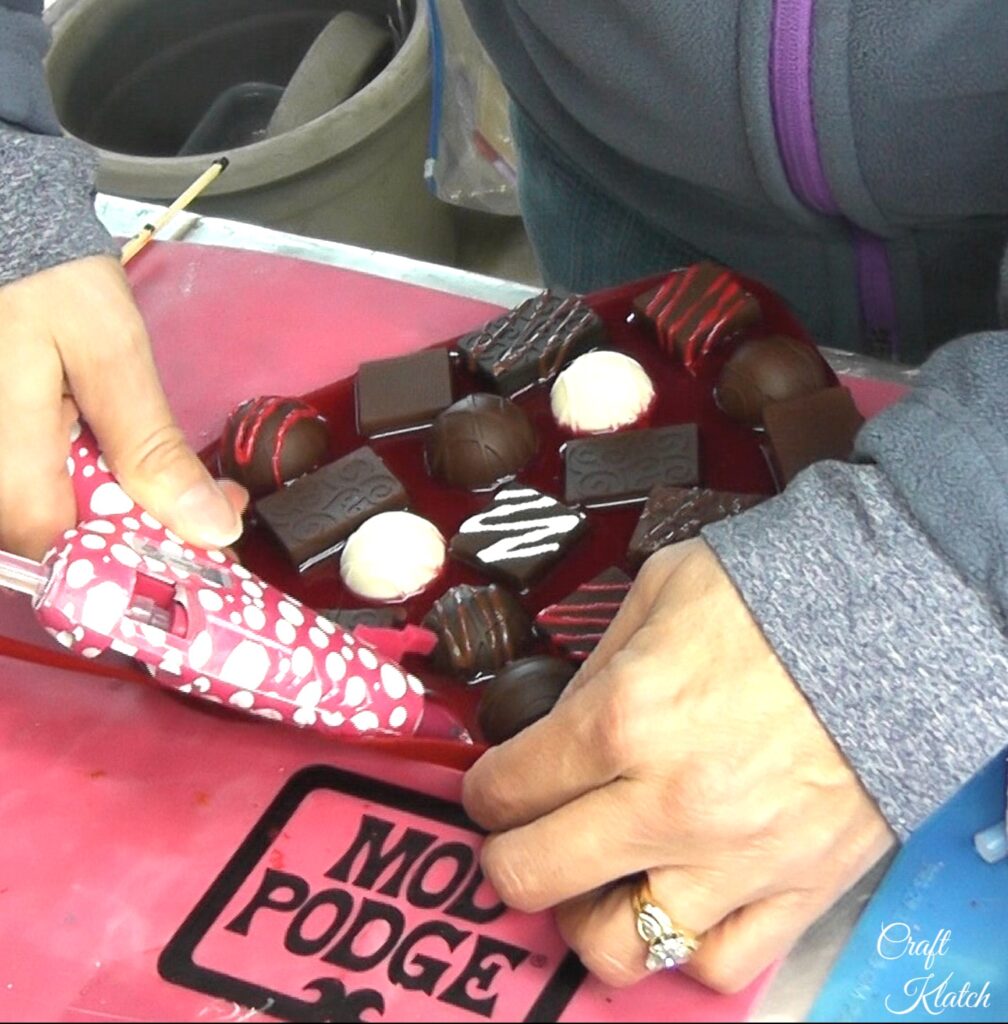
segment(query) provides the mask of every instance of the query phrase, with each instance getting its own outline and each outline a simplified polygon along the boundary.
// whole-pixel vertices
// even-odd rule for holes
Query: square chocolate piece
[[[482,511],[464,521],[450,543],[450,552],[455,558],[522,590],[566,553],[586,528],[588,519],[581,510],[569,507],[533,488],[512,484],[501,488]]]
[[[467,368],[481,377],[499,394],[511,396],[538,382],[550,379],[571,360],[605,341],[607,334],[601,319],[576,296],[562,298],[547,291],[524,301],[513,310],[487,324],[482,330],[465,335],[456,344]]]
[[[771,462],[782,488],[802,470],[816,462],[826,460],[847,461],[852,452],[856,435],[864,422],[848,389],[844,387],[834,387],[786,401],[768,404],[763,411],[764,424],[770,447]]]
[[[610,567],[590,581],[582,585],[562,600],[541,610],[535,620],[538,627],[555,646],[577,661],[584,661],[595,648],[618,611],[631,586],[631,579],[617,567]]]
[[[701,262],[670,275],[660,286],[636,298],[632,304],[633,311],[654,328],[661,346],[669,353],[677,355],[691,372],[696,372],[700,363],[723,339],[760,322],[761,310],[757,299],[746,290],[738,277],[726,268],[710,262]]]
[[[657,484],[691,486],[699,483],[698,450],[698,434],[696,424],[689,424],[630,431],[569,441],[565,449],[565,501],[598,505],[613,504],[642,499]]]
[[[364,436],[371,437],[428,425],[436,414],[452,404],[452,387],[449,354],[446,349],[438,348],[395,358],[361,363],[355,384],[358,431]]]
[[[719,491],[703,488],[682,488],[659,485],[651,491],[629,544],[628,558],[631,565],[636,569],[652,554],[661,548],[697,536],[703,526],[737,514],[767,499],[762,495]]]
[[[408,500],[405,488],[370,447],[362,447],[340,459],[294,481],[279,491],[258,500],[254,505],[259,518],[275,537],[296,567],[302,571],[337,551],[349,535],[368,518],[379,512],[404,508]]]
[[[402,608],[367,608],[345,609],[335,608],[319,610],[319,614],[327,618],[342,629],[352,632],[357,626],[362,626],[378,628],[394,628],[403,625],[406,621],[406,611]]]

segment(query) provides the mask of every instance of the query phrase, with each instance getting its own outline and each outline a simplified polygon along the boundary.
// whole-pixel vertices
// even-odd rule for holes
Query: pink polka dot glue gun
[[[347,632],[245,569],[222,552],[191,547],[135,504],[113,478],[89,430],[75,425],[68,466],[74,484],[80,523],[66,533],[41,562],[0,553],[0,585],[29,594],[39,621],[60,644],[89,659],[111,649],[139,660],[161,685],[250,714],[342,737],[391,734],[471,741],[463,725],[394,659],[406,653],[430,653],[430,634],[417,628]]]

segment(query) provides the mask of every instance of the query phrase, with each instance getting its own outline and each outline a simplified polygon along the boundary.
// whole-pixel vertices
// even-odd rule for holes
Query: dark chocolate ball
[[[486,684],[477,709],[477,721],[486,741],[495,745],[511,738],[550,712],[577,669],[573,664],[558,658],[546,656],[534,656],[511,662],[502,668],[492,680]]]
[[[326,460],[329,447],[329,432],[324,419],[312,406],[298,399],[273,396],[264,396],[246,400],[234,409],[227,418],[220,446],[220,468],[225,475],[243,484],[254,498],[279,490],[285,483],[317,468]]]
[[[714,391],[716,402],[723,412],[731,418],[755,427],[762,424],[763,409],[769,403],[791,399],[820,390],[829,384],[828,373],[822,357],[810,346],[787,336],[772,336],[747,340],[740,345],[724,365]]]
[[[439,636],[439,642],[434,654],[435,663],[444,669],[462,676],[470,677],[493,672],[526,650],[532,640],[532,626],[529,617],[513,594],[496,584],[480,588],[462,584],[449,589],[433,606],[422,624]]]
[[[512,477],[531,460],[537,449],[536,434],[526,413],[508,399],[496,395],[477,393],[456,402],[434,419],[427,441],[427,459],[430,472],[436,479],[449,485],[474,490],[487,489]]]

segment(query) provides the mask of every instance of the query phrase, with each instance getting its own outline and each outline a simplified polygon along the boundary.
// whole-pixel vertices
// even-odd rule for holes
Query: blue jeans
[[[666,271],[708,258],[705,254],[654,227],[633,210],[603,193],[569,162],[518,107],[512,103],[511,126],[519,156],[518,193],[524,222],[547,286],[585,293]]]

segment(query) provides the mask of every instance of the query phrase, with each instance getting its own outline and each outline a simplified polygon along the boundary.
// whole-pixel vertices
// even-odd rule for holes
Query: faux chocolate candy
[[[765,496],[718,491],[704,488],[686,488],[659,486],[652,490],[629,543],[628,560],[635,570],[652,554],[663,547],[689,539],[698,535],[703,526],[737,514],[765,500]]]
[[[630,588],[630,578],[617,567],[610,567],[588,582],[583,584],[562,600],[541,610],[535,621],[538,628],[546,635],[553,645],[577,661],[584,661],[595,648],[616,615]]]
[[[305,569],[339,550],[346,539],[367,519],[379,512],[403,508],[408,503],[405,489],[376,453],[368,447],[362,447],[338,460],[295,481],[277,493],[266,496],[255,503],[256,513],[284,550],[293,564],[300,569]]]
[[[565,555],[586,527],[587,517],[581,510],[564,505],[556,499],[533,488],[512,484],[500,489],[486,508],[464,521],[450,543],[450,554],[464,562],[522,590]]]
[[[429,424],[435,415],[452,403],[452,388],[449,355],[446,349],[437,348],[395,358],[361,363],[356,380],[356,402],[358,429],[362,435],[369,437],[395,432]]]
[[[456,344],[467,368],[484,379],[494,391],[507,396],[513,395],[538,382],[551,379],[569,361],[606,340],[606,332],[599,317],[576,296],[562,298],[547,291],[522,303],[514,309],[487,324],[482,330],[461,337]]]
[[[479,393],[468,396],[443,411],[435,419],[427,439],[426,453],[429,470],[434,478],[451,486],[475,490],[490,488],[511,478],[535,455],[537,444],[536,434],[526,413],[514,403],[497,395]]]
[[[746,340],[733,352],[720,372],[714,393],[717,404],[729,417],[755,427],[762,425],[764,408],[772,402],[784,401],[825,388],[829,382],[828,371],[821,356],[809,346],[789,337],[780,335]]]
[[[565,498],[568,502],[595,505],[615,504],[641,499],[657,484],[694,485],[699,482],[698,439],[696,424],[685,424],[574,440],[564,450],[565,470]]]
[[[726,339],[758,323],[762,317],[758,300],[747,291],[740,280],[726,268],[709,262],[701,262],[670,275],[662,285],[638,298],[633,304],[634,311],[653,327],[663,348],[678,357],[690,372],[697,373],[702,362]]]
[[[483,675],[494,671],[526,650],[532,640],[532,629],[529,617],[517,599],[498,584],[477,588],[463,584],[451,588],[434,605],[422,624],[439,636],[439,644],[435,651],[435,660],[443,667],[456,674],[467,677]]]
[[[233,410],[227,418],[220,445],[220,463],[222,474],[244,485],[254,498],[281,489],[285,483],[315,469],[326,459],[329,446],[329,432],[324,419],[312,406],[298,399],[275,396],[263,396],[246,400]]]
[[[504,667],[485,687],[477,711],[477,719],[485,740],[492,745],[505,742],[550,712],[575,672],[575,666],[558,658],[543,656],[534,656],[512,662]]]

